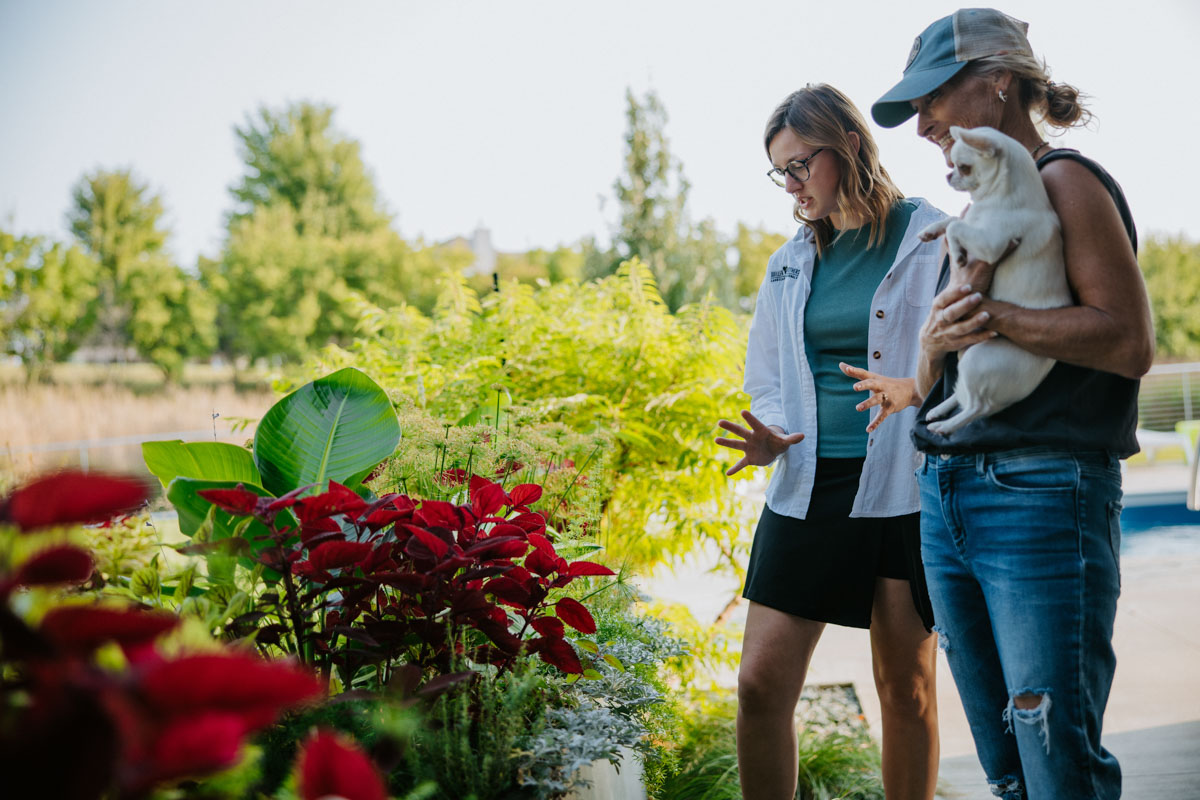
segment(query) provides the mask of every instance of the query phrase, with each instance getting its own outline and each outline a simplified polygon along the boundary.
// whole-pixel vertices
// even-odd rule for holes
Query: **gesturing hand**
[[[838,364],[845,375],[859,381],[852,387],[856,391],[870,391],[870,396],[856,406],[856,410],[865,411],[876,406],[880,406],[880,412],[868,425],[866,429],[868,433],[874,432],[885,418],[912,405],[919,405],[922,399],[916,389],[916,382],[914,378],[893,378],[881,375],[844,363]]]
[[[785,434],[775,426],[766,426],[746,409],[740,414],[749,426],[749,430],[725,419],[719,420],[718,426],[740,437],[743,441],[721,437],[716,438],[715,442],[719,445],[743,452],[744,456],[724,474],[731,476],[749,465],[765,466],[770,464],[791,446],[806,438],[803,433]]]

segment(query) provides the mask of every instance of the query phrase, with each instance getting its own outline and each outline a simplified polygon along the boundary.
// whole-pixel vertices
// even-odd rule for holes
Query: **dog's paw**
[[[947,437],[957,429],[957,426],[953,426],[946,422],[934,422],[928,424],[927,428],[930,432],[940,436]]]
[[[960,267],[965,267],[968,263],[968,252],[963,248],[958,248],[955,258],[956,264]]]
[[[928,229],[919,233],[919,239],[923,242],[930,242],[940,238],[943,234],[943,230],[928,230]]]

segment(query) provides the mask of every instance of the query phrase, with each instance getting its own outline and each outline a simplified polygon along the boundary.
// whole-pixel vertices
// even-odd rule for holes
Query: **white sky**
[[[727,235],[739,221],[791,233],[790,200],[764,176],[769,166],[759,138],[766,118],[783,96],[809,82],[829,82],[845,91],[864,110],[899,78],[913,39],[925,26],[958,6],[934,0],[822,3],[745,0],[550,2],[434,0],[423,2],[286,2],[282,0],[109,0],[0,0],[0,226],[63,237],[71,187],[86,170],[130,167],[164,197],[174,252],[184,266],[219,251],[230,186],[241,173],[233,128],[262,103],[277,109],[289,101],[314,100],[336,106],[335,126],[358,141],[397,229],[407,238],[445,239],[485,224],[501,251],[567,244],[591,233],[605,240],[616,216],[611,187],[622,166],[625,88],[657,91],[669,114],[667,133],[692,185],[689,204],[693,218],[711,217]],[[1098,159],[1126,188],[1140,231],[1200,235],[1197,67],[1200,1],[1060,2],[1013,0],[1001,9],[1029,22],[1033,49],[1048,60],[1054,79],[1075,84],[1093,97],[1094,130],[1069,133],[1062,141]],[[904,191],[956,212],[965,199],[945,186],[941,154],[908,124],[892,131],[875,129],[885,165]]]

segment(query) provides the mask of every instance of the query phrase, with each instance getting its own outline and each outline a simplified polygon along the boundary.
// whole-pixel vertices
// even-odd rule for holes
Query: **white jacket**
[[[816,388],[804,345],[804,311],[810,292],[816,249],[811,230],[802,224],[796,235],[771,256],[751,324],[746,360],[744,389],[751,397],[751,412],[766,425],[778,425],[789,433],[803,432],[807,436],[777,460],[767,491],[767,505],[778,514],[801,519],[806,517],[814,482],[818,438]],[[921,198],[909,198],[917,203],[893,264],[874,293],[869,314],[867,369],[889,377],[915,377],[919,352],[919,330],[928,315],[938,280],[940,241],[921,243],[918,232],[946,215]],[[919,511],[919,496],[914,476],[918,455],[909,438],[918,409],[910,407],[884,421],[869,438],[865,462],[851,517],[892,517]],[[863,427],[869,422],[864,412]]]

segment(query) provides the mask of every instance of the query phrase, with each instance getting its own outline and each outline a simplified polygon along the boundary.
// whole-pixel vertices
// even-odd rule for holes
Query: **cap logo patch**
[[[912,48],[908,56],[904,69],[906,71],[914,62],[921,48],[922,41],[920,36],[917,36],[914,40]]]

